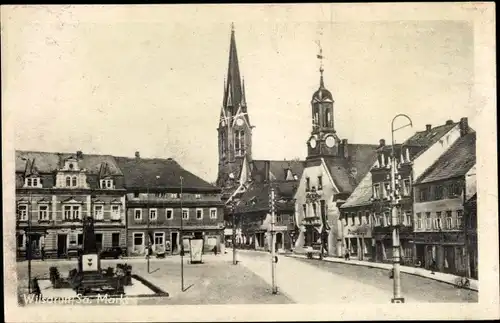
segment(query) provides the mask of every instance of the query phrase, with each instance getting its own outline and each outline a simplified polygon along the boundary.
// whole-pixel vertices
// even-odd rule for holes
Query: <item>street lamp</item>
[[[400,265],[400,259],[399,222],[399,218],[397,208],[399,202],[399,198],[395,198],[397,194],[396,189],[396,162],[394,144],[395,146],[394,136],[394,132],[398,130],[412,125],[412,120],[405,114],[398,114],[392,119],[391,126],[391,168],[390,172],[391,182],[391,206],[393,230],[393,297],[391,301],[393,303],[404,303],[404,299],[401,295]],[[410,122],[394,130],[394,121],[399,117],[404,117]]]
[[[233,257],[233,265],[237,265],[236,244],[236,233],[235,212],[235,208],[236,204],[232,198],[232,196],[229,201],[229,206],[231,211],[232,229],[232,237]],[[230,181],[233,182],[235,178],[234,174],[231,172],[229,176]]]

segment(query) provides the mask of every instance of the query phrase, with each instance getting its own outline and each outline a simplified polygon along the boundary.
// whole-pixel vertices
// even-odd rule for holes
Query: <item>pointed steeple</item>
[[[242,98],[242,89],[240,73],[238,60],[235,37],[234,24],[232,23],[231,32],[228,67],[227,78],[227,82],[224,95],[225,99],[224,106],[227,107],[236,104],[240,103]]]
[[[242,84],[242,91],[241,106],[246,107],[246,103],[245,90],[245,84],[244,79],[243,77]]]

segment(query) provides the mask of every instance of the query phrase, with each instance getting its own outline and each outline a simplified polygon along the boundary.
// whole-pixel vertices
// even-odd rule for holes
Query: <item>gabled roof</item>
[[[367,172],[365,176],[361,181],[356,187],[352,193],[346,201],[341,207],[342,209],[345,208],[369,205],[371,204],[370,198],[372,197],[372,176],[371,172]]]
[[[452,123],[446,124],[438,126],[432,128],[428,131],[426,130],[422,131],[418,131],[404,142],[403,146],[430,146],[435,143],[443,136],[454,127],[459,123],[454,122]]]
[[[152,189],[159,188],[180,189],[181,185],[181,176],[183,179],[183,189],[188,190],[211,191],[220,191],[220,189],[212,185],[195,175],[181,167],[174,159],[163,159],[155,158],[153,159],[139,158],[115,157],[116,160],[124,175],[125,185],[126,188],[144,189],[148,187]]]
[[[476,132],[471,132],[466,135],[459,138],[457,140],[446,152],[439,157],[437,161],[426,170],[415,182],[415,184],[419,184],[437,181],[446,179],[465,175],[476,163]]]
[[[361,144],[348,144],[348,158],[338,157],[325,157],[324,159],[327,167],[337,188],[342,192],[352,192],[361,180],[369,171],[378,156],[376,152],[377,146],[375,145]]]

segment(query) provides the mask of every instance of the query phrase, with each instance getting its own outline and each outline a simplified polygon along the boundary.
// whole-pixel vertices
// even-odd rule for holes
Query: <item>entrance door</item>
[[[67,253],[67,235],[65,234],[58,234],[57,239],[57,257],[60,258],[66,257]]]
[[[172,253],[177,252],[178,250],[178,232],[172,232],[171,235],[171,249]]]
[[[112,247],[119,247],[120,237],[120,233],[112,233]]]
[[[277,233],[276,236],[276,251],[277,251],[283,248],[283,234],[281,233]]]

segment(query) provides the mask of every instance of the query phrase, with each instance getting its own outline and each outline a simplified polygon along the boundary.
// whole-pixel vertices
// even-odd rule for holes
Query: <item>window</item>
[[[446,214],[446,227],[447,229],[451,229],[453,228],[452,219],[452,213],[451,211],[447,211]],[[457,221],[458,223],[458,219],[457,217]]]
[[[77,178],[75,175],[72,179],[72,187],[76,187],[77,185]]]
[[[426,212],[426,228],[427,230],[431,230],[433,226],[432,225],[431,213],[430,212]]]
[[[463,210],[457,210],[457,228],[461,229],[460,228],[462,227],[463,215]]]
[[[71,177],[67,176],[66,179],[66,186],[69,187],[71,186]]]
[[[437,200],[443,199],[444,196],[443,192],[444,194],[443,186],[439,185],[434,187],[434,199]]]
[[[322,176],[318,176],[318,190],[322,190],[323,186],[322,188]]]
[[[294,224],[295,220],[295,219],[293,215],[289,215],[289,222],[290,224]]]
[[[282,215],[281,214],[277,214],[276,217],[276,223],[281,223],[282,221]]]
[[[378,184],[374,184],[373,187],[373,198],[376,199],[380,199],[380,185]]]
[[[310,178],[308,177],[306,177],[306,191],[309,191],[310,189]]]
[[[371,223],[371,216],[369,211],[366,211],[365,214],[365,218],[366,224],[370,225]]]
[[[403,196],[409,196],[411,191],[410,180],[411,179],[404,179],[403,182]]]
[[[95,205],[94,208],[94,219],[99,220],[103,220],[104,216],[104,209],[103,205]]]
[[[68,221],[73,220],[79,220],[80,218],[80,206],[74,205],[73,206],[69,205],[65,205],[64,208],[64,219]]]
[[[235,133],[235,152],[236,156],[243,156],[245,151],[244,146],[245,138],[245,134],[243,130],[236,130]]]
[[[77,244],[79,245],[83,245],[83,234],[81,233],[79,233],[77,237]]]
[[[380,226],[381,224],[380,214],[376,213],[374,214],[375,226]]]
[[[149,209],[149,219],[151,220],[155,220],[153,221],[157,220],[157,209]]]
[[[428,201],[429,199],[429,191],[430,193],[429,187],[424,187],[419,189],[419,193],[420,201]]]
[[[412,212],[410,211],[405,211],[406,222],[405,225],[410,226],[412,226]]]
[[[195,194],[195,198],[197,199],[201,199],[201,194]]]
[[[440,230],[443,229],[442,222],[442,212],[436,212],[436,229]]]
[[[217,209],[213,208],[211,208],[210,211],[210,219],[217,219]]]
[[[18,208],[18,212],[19,220],[22,221],[27,221],[28,219],[27,212],[28,206],[26,205],[19,205]]]
[[[173,209],[166,209],[166,219],[169,220],[173,219]]]
[[[181,196],[181,194],[179,193],[171,193],[170,196],[172,199],[179,199]]]
[[[142,220],[142,209],[134,209],[134,219],[137,220]]]
[[[391,226],[391,216],[389,212],[384,212],[384,226]]]
[[[357,225],[359,225],[364,224],[362,213],[360,210],[358,213],[357,221]]]
[[[32,186],[32,180],[33,179],[29,178],[25,181],[27,181],[27,186],[30,187]]]
[[[303,204],[303,211],[304,217],[307,217],[307,205],[305,204]]]
[[[25,182],[25,186],[30,187],[38,187],[41,182],[39,178],[26,178]]]
[[[196,218],[199,220],[203,219],[203,209],[196,209]]]
[[[313,212],[313,216],[316,217],[317,217],[317,214],[316,203],[312,203]]]
[[[457,183],[452,183],[449,187],[449,197],[456,197],[461,195],[461,189],[459,184]]]
[[[111,179],[103,179],[105,180],[101,180],[100,183],[102,189],[109,189],[113,188],[113,180]]]
[[[350,213],[350,226],[354,226],[355,224],[355,213],[351,212],[353,213]]]
[[[119,220],[120,218],[120,206],[118,205],[112,205],[111,208],[111,219],[114,220]]]
[[[182,209],[182,219],[185,220],[189,219],[189,209]]]
[[[345,226],[343,227],[347,226],[347,221],[348,213],[345,213],[341,220],[342,226]]]
[[[389,196],[391,190],[390,187],[390,183],[388,182],[384,182],[382,186],[382,198],[385,198]]]
[[[73,219],[75,220],[79,220],[80,218],[80,206],[74,206],[72,207],[72,211]]]
[[[71,206],[64,206],[64,219],[66,220],[70,220],[71,218]]]
[[[134,246],[143,246],[144,244],[144,233],[134,233],[133,236],[133,240]]]
[[[154,245],[158,245],[159,246],[164,245],[164,239],[165,233],[163,232],[155,232],[154,235]]]
[[[422,229],[422,220],[421,213],[417,213],[417,229]]]
[[[134,192],[133,195],[134,198],[139,198],[139,192]]]
[[[39,220],[49,220],[48,207],[47,205],[39,205]]]

